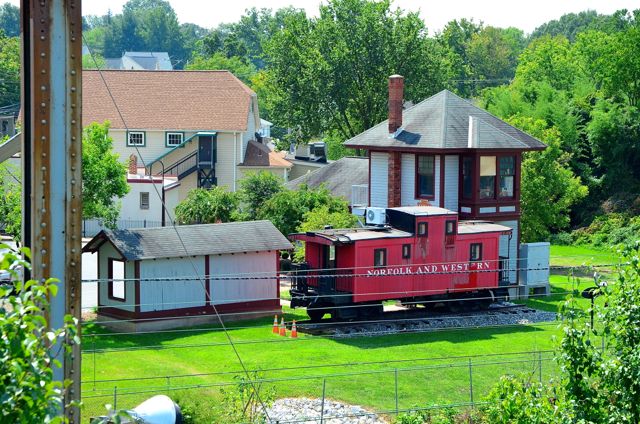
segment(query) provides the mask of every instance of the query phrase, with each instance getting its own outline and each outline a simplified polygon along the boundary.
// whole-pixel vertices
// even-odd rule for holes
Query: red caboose
[[[446,209],[428,206],[386,208],[387,225],[348,229],[330,229],[289,235],[290,240],[305,241],[305,263],[299,265],[292,279],[291,307],[306,306],[311,320],[319,320],[326,312],[339,319],[373,316],[382,312],[382,301],[396,299],[411,305],[421,304],[428,306],[444,300],[452,310],[460,309],[462,299],[488,305],[493,299],[506,293],[507,275],[503,265],[509,259],[499,256],[500,236],[511,236],[511,228],[490,223],[475,221],[459,222],[457,213]]]

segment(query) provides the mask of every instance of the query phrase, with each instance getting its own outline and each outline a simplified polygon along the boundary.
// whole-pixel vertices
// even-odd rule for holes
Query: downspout
[[[237,157],[237,132],[234,132],[234,158],[233,179],[233,191],[236,192],[237,171],[238,164]]]

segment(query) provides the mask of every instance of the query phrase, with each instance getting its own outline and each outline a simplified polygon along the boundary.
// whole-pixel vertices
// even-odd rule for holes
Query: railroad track
[[[555,321],[556,317],[555,313],[536,310],[526,306],[509,304],[495,307],[485,310],[469,311],[461,313],[439,312],[427,312],[423,309],[411,309],[399,311],[385,312],[380,319],[338,322],[329,319],[318,322],[302,321],[298,323],[298,330],[307,334],[323,336],[346,337],[372,336],[405,333],[429,332],[450,329],[493,327],[510,325],[523,325],[541,322]]]

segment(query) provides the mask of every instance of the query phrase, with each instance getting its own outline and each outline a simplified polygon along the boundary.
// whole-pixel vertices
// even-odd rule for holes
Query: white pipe
[[[233,189],[234,193],[236,191],[237,171],[238,164],[237,157],[237,132],[234,132],[234,162],[233,167],[234,165],[233,172]]]

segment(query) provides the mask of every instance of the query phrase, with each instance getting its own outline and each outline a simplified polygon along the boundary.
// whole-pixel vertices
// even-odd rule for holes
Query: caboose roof
[[[480,233],[499,232],[507,234],[511,234],[512,228],[501,225],[483,221],[460,221],[458,225],[458,234],[475,234]]]
[[[390,208],[388,209],[405,213],[410,215],[417,216],[424,216],[447,215],[457,215],[457,213],[448,209],[432,206],[407,206],[403,207]]]
[[[412,237],[414,234],[388,227],[366,227],[362,228],[340,229],[331,229],[315,231],[304,233],[291,234],[289,237],[294,240],[298,240],[309,241],[318,237],[326,240],[330,242],[349,243],[354,241],[375,239],[396,238]]]

